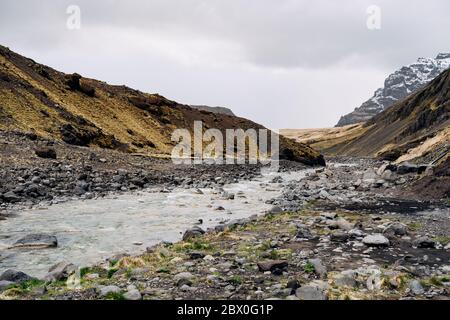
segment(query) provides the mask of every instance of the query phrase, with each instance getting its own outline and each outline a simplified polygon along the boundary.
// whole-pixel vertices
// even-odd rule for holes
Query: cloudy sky
[[[351,111],[372,95],[373,91],[382,85],[386,75],[400,66],[414,62],[419,57],[433,57],[440,52],[450,52],[450,1],[446,0],[339,0],[145,0],[64,1],[0,0],[0,43],[37,61],[68,73],[77,72],[86,77],[96,78],[114,84],[124,84],[147,92],[158,93],[183,103],[230,107],[237,114],[254,120],[272,128],[308,128],[333,126],[342,115]],[[70,16],[66,11],[69,5],[78,5],[81,11],[81,28],[72,30],[67,27],[67,20]],[[367,28],[367,8],[376,4],[381,10],[381,29]]]

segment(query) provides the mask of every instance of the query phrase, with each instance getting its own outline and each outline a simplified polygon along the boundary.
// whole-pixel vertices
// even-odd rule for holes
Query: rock
[[[299,281],[297,280],[292,280],[288,281],[288,282],[286,286],[286,288],[291,289],[291,294],[294,294],[297,289],[301,286]]]
[[[330,194],[325,190],[321,190],[319,193],[319,197],[322,199],[330,199]]]
[[[66,279],[77,270],[76,266],[70,263],[66,262],[61,262],[57,264],[56,264],[49,269],[49,272],[45,278],[45,280],[50,281],[57,281],[61,280]]]
[[[397,174],[403,174],[414,173],[418,172],[419,168],[417,165],[409,163],[408,161],[397,166]]]
[[[295,294],[299,299],[304,300],[327,300],[328,298],[328,285],[325,281],[314,281],[307,285],[301,287],[297,289]]]
[[[414,245],[419,248],[435,248],[436,246],[436,241],[433,240],[427,237],[419,237],[414,241]]]
[[[198,236],[200,236],[205,233],[205,231],[199,227],[197,227],[197,226],[187,230],[184,234],[182,239],[184,240],[182,241],[186,241]]]
[[[302,226],[297,226],[297,229],[296,238],[311,240],[315,238],[315,237],[306,227],[301,225]]]
[[[1,280],[0,283],[0,292],[11,286],[15,284],[14,282],[9,281],[5,280]]]
[[[122,290],[117,286],[113,285],[109,285],[107,286],[100,286],[98,287],[99,291],[99,296],[103,298],[104,297],[108,296],[110,294],[120,293]]]
[[[35,153],[38,157],[50,159],[56,159],[57,157],[56,151],[54,149],[50,148],[43,148],[35,150]]]
[[[142,298],[142,296],[138,289],[135,286],[131,285],[127,288],[127,292],[123,295],[125,300],[141,300]]]
[[[206,255],[200,252],[192,252],[190,253],[189,254],[190,259],[194,260],[199,259],[203,259],[205,256]]]
[[[289,263],[285,260],[267,260],[269,261],[259,262],[257,264],[258,268],[260,272],[264,272],[269,271],[273,273],[278,273],[279,271],[283,271],[287,269]]]
[[[350,237],[350,235],[344,232],[336,232],[330,235],[330,241],[335,242],[347,242]]]
[[[16,271],[11,269],[8,269],[0,275],[0,281],[8,281],[16,283],[20,283],[35,279],[35,278],[32,277],[20,271]]]
[[[417,280],[411,280],[409,283],[409,288],[414,295],[420,295],[424,293],[425,291],[423,287],[419,281]]]
[[[389,241],[386,237],[381,234],[372,234],[365,237],[364,237],[362,241],[365,245],[373,247],[385,247],[389,246],[390,242]]]
[[[383,281],[381,278],[381,277],[380,273],[375,273],[371,275],[370,275],[366,281],[366,285],[368,290],[373,291],[377,291],[381,289],[383,282]]]
[[[353,224],[349,222],[346,219],[339,217],[337,219],[333,220],[326,220],[326,225],[331,229],[340,229],[348,231],[352,229],[353,228]]]
[[[189,272],[183,272],[176,274],[173,278],[173,279],[175,282],[179,282],[181,280],[189,280],[193,279],[194,276]]]
[[[363,174],[362,180],[365,181],[374,180],[378,178],[377,173],[373,170],[375,169],[369,168],[371,169],[366,170]]]
[[[323,277],[326,275],[327,271],[326,267],[323,264],[321,259],[309,259],[308,262],[314,266],[314,272],[321,277]]]
[[[336,276],[334,280],[336,285],[342,287],[348,287],[353,288],[357,286],[357,282],[356,279],[357,273],[353,270],[345,270],[340,273],[340,274]]]
[[[382,173],[381,178],[387,181],[392,181],[396,179],[396,177],[392,171],[388,170],[387,170]]]
[[[10,191],[3,194],[2,197],[6,202],[13,203],[19,202],[21,201],[21,197],[17,195],[17,194],[12,191]]]
[[[327,219],[331,219],[331,220],[336,218],[337,217],[337,213],[331,212],[323,212],[319,215]]]
[[[14,249],[15,248],[19,247],[36,248],[46,248],[57,247],[58,242],[56,237],[51,235],[43,234],[30,234],[20,239],[13,244]]]
[[[281,213],[283,212],[282,208],[278,206],[275,206],[273,207],[269,210],[270,215],[271,214],[276,214]]]
[[[222,198],[226,200],[234,200],[235,196],[233,193],[231,193],[224,191],[222,194]]]
[[[365,236],[366,235],[363,230],[357,229],[351,229],[348,233],[350,237],[355,238],[360,238]]]
[[[383,232],[385,235],[392,236],[402,236],[406,235],[408,231],[408,227],[405,225],[401,223],[397,222],[393,222],[387,226]]]
[[[377,175],[381,176],[386,169],[387,171],[387,168],[389,164],[390,163],[385,163],[379,167],[376,172]]]

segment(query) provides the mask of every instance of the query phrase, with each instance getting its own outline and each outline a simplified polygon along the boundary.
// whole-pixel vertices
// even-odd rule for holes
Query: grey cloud
[[[400,66],[415,61],[418,56],[433,56],[440,52],[450,52],[450,18],[450,2],[446,0],[357,0],[314,0],[142,0],[114,1],[60,0],[23,1],[1,0],[0,5],[0,43],[34,59],[67,72],[77,72],[114,83],[125,84],[147,91],[161,93],[185,103],[229,106],[237,113],[254,119],[272,127],[316,127],[333,125],[341,114],[351,111],[367,98],[381,85],[385,75]],[[82,29],[78,31],[66,30],[66,7],[72,4],[80,5],[82,15]],[[372,4],[380,5],[382,16],[381,30],[371,31],[366,28],[366,8]]]

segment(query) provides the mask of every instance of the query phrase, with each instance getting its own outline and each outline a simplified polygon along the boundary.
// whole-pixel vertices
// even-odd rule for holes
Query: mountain
[[[235,116],[231,109],[225,107],[221,107],[219,106],[213,107],[202,105],[188,105],[192,108],[196,109],[210,112],[220,114]]]
[[[125,86],[111,85],[101,81],[85,78],[78,74],[65,74],[13,52],[6,47],[0,46],[0,131],[17,131],[50,139],[61,140],[69,144],[81,146],[95,146],[103,148],[150,155],[169,156],[175,143],[171,141],[171,133],[178,128],[184,128],[193,131],[193,121],[198,120],[203,121],[203,129],[216,128],[224,133],[226,129],[258,129],[264,127],[249,120],[231,115],[200,110],[168,99],[157,94],[149,94]],[[283,158],[313,165],[326,163],[321,154],[308,146],[280,136],[280,151]]]
[[[435,59],[429,58],[420,58],[414,63],[403,67],[388,76],[384,83],[384,87],[375,91],[374,96],[365,102],[358,108],[346,115],[341,117],[336,126],[338,127],[367,121],[377,114],[381,112],[395,103],[420,89],[436,77],[446,69],[450,67],[450,53],[439,53]]]
[[[387,160],[400,162],[408,160],[421,159],[427,162],[431,162],[436,159],[445,160],[445,156],[450,154],[450,69],[447,69],[423,88],[378,114],[364,124],[357,135],[326,149],[327,153],[356,156],[376,156]]]

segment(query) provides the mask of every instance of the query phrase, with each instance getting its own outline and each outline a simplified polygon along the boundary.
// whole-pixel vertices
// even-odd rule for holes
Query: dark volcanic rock
[[[20,271],[12,270],[13,269],[9,269],[0,275],[0,281],[8,281],[16,283],[21,283],[26,281],[33,280],[34,278]]]
[[[50,148],[43,148],[35,150],[35,153],[38,157],[52,159],[56,159],[57,157],[56,151],[54,149]]]
[[[283,270],[287,269],[288,265],[288,262],[285,260],[268,260],[270,261],[266,261],[257,263],[259,271],[263,272],[270,271],[273,273],[274,272],[278,270]]]
[[[182,239],[184,240],[182,241],[186,241],[198,236],[199,236],[205,233],[205,231],[199,227],[194,227],[192,228],[187,230],[184,234]]]

